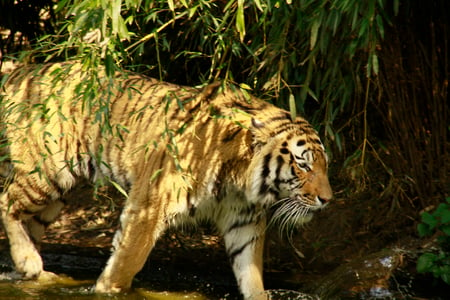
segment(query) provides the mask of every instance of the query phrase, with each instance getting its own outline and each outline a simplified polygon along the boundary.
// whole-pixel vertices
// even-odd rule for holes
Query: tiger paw
[[[96,293],[105,294],[111,294],[120,293],[127,289],[125,289],[118,287],[114,287],[107,283],[101,282],[103,281],[98,281],[96,284],[94,289]]]
[[[113,294],[118,293],[125,292],[129,290],[131,285],[131,281],[127,284],[116,279],[115,280],[109,276],[102,274],[98,280],[94,288],[94,289],[96,293],[105,294]]]
[[[52,272],[46,271],[42,271],[37,278],[37,281],[40,283],[44,284],[55,283],[59,281],[61,277],[56,274]]]
[[[43,263],[41,258],[39,254],[35,253],[31,253],[31,255],[29,255],[21,256],[21,259],[13,258],[15,262],[17,272],[21,273],[24,279],[30,280],[31,279],[35,279],[39,277],[43,270]]]

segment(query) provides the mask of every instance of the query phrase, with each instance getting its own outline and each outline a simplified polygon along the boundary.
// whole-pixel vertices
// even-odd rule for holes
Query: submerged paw
[[[24,279],[36,279],[39,277],[43,270],[43,263],[41,257],[37,254],[33,254],[35,255],[29,255],[25,256],[22,260],[17,262],[16,264],[16,268],[18,272],[22,274]]]

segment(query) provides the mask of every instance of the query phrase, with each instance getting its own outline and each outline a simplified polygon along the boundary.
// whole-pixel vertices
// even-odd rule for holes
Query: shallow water
[[[112,299],[123,300],[127,299],[172,300],[186,299],[201,300],[211,299],[212,298],[199,292],[195,287],[192,289],[184,289],[181,285],[173,292],[165,291],[158,287],[154,289],[149,285],[154,285],[155,281],[149,281],[148,286],[144,286],[142,281],[138,279],[133,282],[133,286],[138,286],[130,292],[117,295],[99,295],[92,292],[95,281],[105,264],[105,257],[89,257],[67,254],[43,254],[44,263],[46,269],[60,275],[51,274],[44,276],[37,281],[27,281],[21,280],[19,275],[13,271],[11,261],[8,254],[0,252],[0,299],[47,299],[51,300],[62,299],[79,299],[94,300]],[[163,286],[167,284],[163,282],[156,282],[155,286]],[[163,277],[159,276],[154,280],[160,279],[164,277],[162,273]],[[68,274],[71,276],[65,275],[60,274]]]
[[[240,299],[237,286],[230,267],[222,257],[206,257],[202,251],[187,259],[182,255],[167,254],[151,258],[133,282],[133,291],[117,295],[99,295],[92,292],[95,281],[105,266],[108,254],[101,251],[62,247],[53,252],[43,251],[45,269],[60,275],[47,275],[38,282],[21,280],[19,275],[13,272],[12,262],[6,249],[0,250],[0,299],[81,299],[86,300],[121,299],[177,300],[182,299],[205,300],[229,300]],[[291,275],[286,276],[276,270],[267,272],[265,278],[267,288],[286,288],[285,290],[275,289],[267,291],[272,300],[329,299],[409,299],[419,295],[423,298],[432,299],[448,299],[448,287],[444,287],[441,292],[438,288],[428,289],[432,282],[417,281],[410,273],[406,272],[408,265],[398,268],[402,264],[409,260],[406,252],[397,250],[385,250],[344,264],[319,280],[315,280],[309,286],[301,284],[300,276],[305,277],[305,274]],[[305,294],[293,290],[309,291],[313,294]]]
[[[144,299],[155,300],[179,300],[183,299],[204,300],[212,298],[196,291],[180,291],[176,292],[162,291],[153,291],[150,287],[144,288],[142,287],[136,288],[129,292],[115,295],[99,295],[92,292],[95,280],[77,280],[65,275],[56,275],[52,273],[48,273],[35,281],[25,281],[19,279],[19,275],[14,272],[5,272],[0,274],[0,299],[47,299],[51,300],[56,299],[75,299],[98,300],[108,299],[119,300],[131,299],[132,300]]]
[[[134,300],[142,299],[157,300],[179,300],[183,299],[204,300],[209,299],[205,296],[196,292],[162,292],[152,291],[140,288],[136,289],[131,292],[113,296],[109,295],[97,295],[92,292],[92,284],[81,281],[77,284],[71,283],[68,285],[63,284],[45,285],[40,285],[36,283],[16,282],[0,282],[0,299],[46,299],[50,300],[63,299],[76,299],[97,300],[110,299],[123,300],[127,299]]]
[[[238,299],[237,295],[224,294],[226,295],[207,296],[199,292],[190,292],[186,291],[182,292],[154,291],[144,288],[138,288],[130,292],[117,295],[97,295],[92,292],[92,286],[94,281],[79,281],[67,278],[63,278],[58,282],[50,283],[19,281],[6,279],[0,280],[0,299],[41,299],[50,300],[63,299],[104,300],[108,299],[117,300],[139,300],[143,299],[150,300],[179,300],[188,299],[197,300],[220,299]],[[269,290],[267,292],[273,300],[280,299],[315,300],[319,298],[294,291],[282,290]],[[7,278],[7,274],[2,273],[0,277]]]
[[[160,262],[153,262],[151,267],[146,266],[133,283],[134,288],[131,292],[115,295],[99,295],[92,292],[95,281],[104,266],[105,258],[101,257],[89,257],[67,254],[43,254],[44,263],[47,269],[60,275],[48,273],[37,281],[23,281],[17,273],[13,272],[11,261],[6,253],[0,252],[0,299],[43,299],[47,300],[66,299],[101,300],[107,299],[120,300],[139,300],[143,299],[154,300],[179,300],[183,299],[204,300],[216,300],[220,299],[229,300],[240,299],[234,279],[230,273],[225,271],[198,269],[187,269],[182,266],[175,268],[165,265]],[[289,290],[268,290],[271,299],[317,299],[316,297]],[[60,274],[69,274],[69,276]]]

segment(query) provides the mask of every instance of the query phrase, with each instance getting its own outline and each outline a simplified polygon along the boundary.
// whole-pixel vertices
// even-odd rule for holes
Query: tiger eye
[[[300,140],[297,142],[297,146],[299,147],[305,145],[306,141],[304,140]]]

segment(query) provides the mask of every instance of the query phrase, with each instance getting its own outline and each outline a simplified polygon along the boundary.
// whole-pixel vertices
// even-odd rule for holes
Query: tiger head
[[[263,205],[272,207],[271,223],[277,223],[280,227],[280,231],[310,221],[313,211],[324,208],[332,197],[332,192],[327,175],[328,159],[323,145],[314,129],[303,119],[299,118],[292,122],[284,120],[281,124],[268,124],[252,119],[252,129],[255,151],[251,169],[252,176],[251,193],[254,198],[262,199]]]

